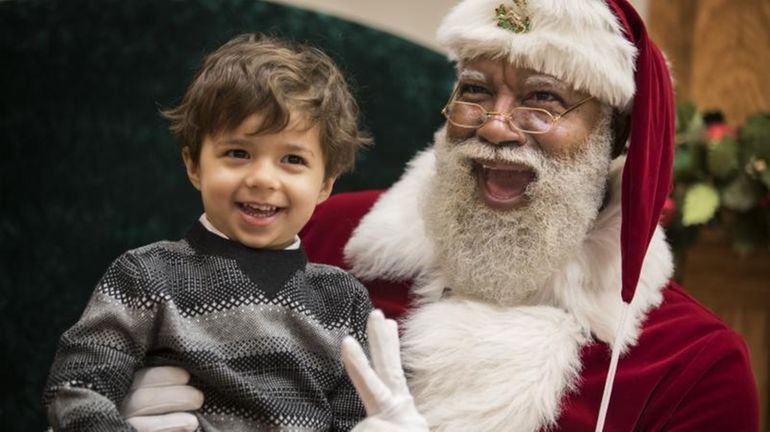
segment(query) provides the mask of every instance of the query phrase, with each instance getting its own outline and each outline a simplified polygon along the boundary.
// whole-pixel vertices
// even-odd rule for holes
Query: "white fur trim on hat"
[[[513,0],[463,0],[451,10],[438,28],[437,37],[440,44],[447,48],[452,59],[460,62],[480,57],[503,58],[514,64],[548,74],[571,84],[574,88],[587,92],[605,103],[625,110],[629,108],[635,92],[634,72],[637,49],[624,35],[620,24],[604,0],[529,0],[527,9],[531,25],[529,31],[518,33],[496,26],[495,10],[500,4],[511,5]]]

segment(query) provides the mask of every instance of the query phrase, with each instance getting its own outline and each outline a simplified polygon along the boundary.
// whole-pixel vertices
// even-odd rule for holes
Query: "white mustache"
[[[540,150],[529,145],[519,146],[498,146],[483,142],[475,138],[469,138],[469,139],[456,143],[451,152],[458,162],[464,165],[470,165],[472,160],[476,160],[480,159],[515,164],[522,164],[528,166],[537,174],[542,170],[548,159]]]

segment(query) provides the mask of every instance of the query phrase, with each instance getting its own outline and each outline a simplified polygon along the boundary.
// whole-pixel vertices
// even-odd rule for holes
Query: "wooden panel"
[[[761,111],[770,111],[770,6],[770,0],[680,0],[673,2],[666,0],[650,0],[648,20],[651,35],[670,59],[677,84],[677,100],[692,100],[702,110],[718,109],[724,112],[729,123],[736,125],[742,124],[746,116]]]
[[[692,45],[696,0],[679,0],[672,2],[668,0],[650,0],[647,20],[650,36],[663,51],[672,67],[672,72],[675,82],[675,89],[677,96],[677,100],[685,101],[690,99],[690,83],[692,59]]]
[[[693,54],[691,94],[698,107],[702,109],[722,109],[726,114],[728,122],[741,125],[746,116],[761,110],[770,110],[770,85],[768,81],[770,74],[770,0],[743,1],[727,0],[699,0],[693,39]]]
[[[770,355],[770,251],[760,251],[747,257],[741,257],[731,250],[727,240],[719,231],[704,230],[699,240],[688,253],[683,272],[684,278],[683,285],[690,293],[713,311],[729,325],[744,337],[750,350],[753,371],[757,382],[760,399],[761,430],[767,430],[769,403],[768,398]]]

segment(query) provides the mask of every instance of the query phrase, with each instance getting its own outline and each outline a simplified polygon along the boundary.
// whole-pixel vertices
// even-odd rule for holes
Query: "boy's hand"
[[[198,390],[188,385],[189,373],[183,369],[176,367],[154,367],[138,371],[135,375],[131,390],[122,404],[120,411],[122,416],[126,418],[127,422],[140,432],[194,432],[198,426],[198,421],[194,414],[187,412],[199,409],[203,403],[203,394]]]
[[[349,376],[364,404],[368,417],[354,428],[354,432],[428,432],[428,423],[418,412],[408,388],[400,360],[400,351],[397,326],[396,322],[385,318],[381,311],[375,310],[370,314],[367,324],[367,329],[372,365],[368,361],[361,347],[355,339],[348,337],[342,343],[342,360]]]

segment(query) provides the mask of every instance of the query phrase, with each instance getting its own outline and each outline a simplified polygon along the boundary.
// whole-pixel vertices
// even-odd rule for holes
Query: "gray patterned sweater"
[[[180,365],[192,374],[191,384],[203,391],[206,401],[197,414],[204,431],[295,431],[350,430],[364,415],[363,407],[343,369],[340,359],[341,339],[349,334],[365,344],[365,323],[371,305],[364,287],[348,274],[335,267],[307,263],[303,250],[255,250],[214,235],[197,222],[182,241],[160,242],[124,253],[105,272],[80,320],[63,335],[52,366],[44,396],[49,422],[55,431],[134,431],[119,415],[117,406],[128,392],[135,370],[148,365]]]

